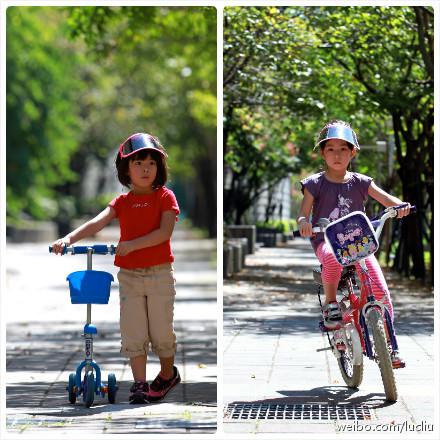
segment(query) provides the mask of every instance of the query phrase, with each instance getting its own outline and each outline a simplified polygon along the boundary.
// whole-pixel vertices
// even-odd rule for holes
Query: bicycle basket
[[[114,279],[110,273],[101,271],[87,270],[74,272],[68,275],[67,279],[69,282],[70,295],[72,304],[107,304],[109,300],[111,283]]]
[[[374,253],[378,250],[379,246],[372,224],[366,215],[360,211],[355,211],[331,223],[325,230],[325,239],[332,249],[334,255],[340,265],[345,266],[351,265],[362,259]]]

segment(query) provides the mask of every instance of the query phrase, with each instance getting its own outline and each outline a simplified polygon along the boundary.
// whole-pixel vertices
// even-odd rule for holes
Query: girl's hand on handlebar
[[[409,203],[407,203],[407,205],[408,206],[397,209],[397,218],[401,218],[407,216],[409,213],[410,215],[411,204]],[[404,201],[403,203],[405,203]]]
[[[298,226],[298,227],[301,237],[310,237],[314,235],[313,231],[312,230],[312,224],[306,221],[301,221]]]
[[[63,255],[64,248],[65,249],[68,245],[69,247],[71,243],[69,238],[64,237],[64,238],[59,239],[52,244],[52,251],[54,254],[58,254]]]

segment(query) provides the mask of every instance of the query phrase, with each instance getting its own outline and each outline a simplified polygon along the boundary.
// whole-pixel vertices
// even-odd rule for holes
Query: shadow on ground
[[[77,324],[64,322],[46,324],[36,322],[25,325],[8,325],[7,332],[8,347],[7,352],[7,374],[20,374],[19,380],[9,380],[7,387],[7,408],[62,408],[63,415],[67,416],[66,411],[80,411],[76,405],[68,405],[66,387],[69,374],[73,372],[84,357],[82,332],[78,331]],[[194,321],[177,322],[174,327],[179,341],[175,364],[216,365],[217,360],[216,351],[216,322],[207,321],[201,328],[200,322]],[[108,365],[122,365],[128,361],[119,353],[120,339],[118,323],[99,323],[99,331],[94,344],[94,358],[101,367],[102,382],[107,383]],[[179,385],[180,391],[169,395],[166,400],[169,403],[212,405],[217,401],[215,377],[211,382],[185,382]],[[117,401],[128,401],[130,382],[120,382]],[[109,403],[100,396],[95,396],[95,403]],[[41,373],[47,374],[48,381],[41,381]],[[98,406],[88,411],[100,411]],[[118,406],[112,406],[112,411],[117,410]]]
[[[7,386],[7,408],[20,408],[30,415],[68,417],[90,416],[102,413],[123,411],[135,407],[128,402],[129,391],[132,381],[123,381],[118,383],[119,388],[115,404],[109,404],[107,397],[95,396],[93,407],[87,408],[83,405],[82,396],[79,396],[75,404],[69,404],[66,388],[67,382],[61,381],[53,384],[47,394],[48,382],[22,382]],[[185,406],[216,406],[216,382],[186,382],[179,385],[171,392],[167,396],[164,402],[178,404]],[[142,405],[147,409],[162,403]]]
[[[225,332],[246,327],[246,332],[262,335],[284,332],[293,333],[318,332],[318,322],[320,318],[320,308],[317,293],[317,285],[313,282],[312,273],[313,266],[309,265],[289,264],[289,248],[264,250],[264,258],[254,254],[250,260],[250,264],[231,278],[224,280],[223,310],[225,319]],[[392,271],[384,270],[393,300],[397,333],[432,335],[434,331],[433,289],[416,281],[405,279]],[[264,312],[264,317],[257,319],[244,317],[242,312],[248,313],[253,310],[259,313]],[[281,263],[267,264],[267,259],[271,254],[274,261]],[[312,253],[308,260],[314,259],[319,264]],[[307,261],[305,254],[300,260]]]
[[[228,404],[284,404],[315,404],[338,405],[344,404],[347,405],[363,405],[373,409],[382,408],[388,406],[394,405],[395,403],[386,402],[384,393],[371,394],[356,396],[357,390],[339,386],[328,386],[324,387],[318,387],[308,390],[278,390],[277,392],[287,397],[274,398],[251,401],[240,401],[228,402]]]

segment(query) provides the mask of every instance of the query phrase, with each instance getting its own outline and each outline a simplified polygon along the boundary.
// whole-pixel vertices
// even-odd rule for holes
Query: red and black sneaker
[[[132,404],[142,404],[149,403],[148,400],[148,395],[149,387],[148,382],[136,381],[133,384],[130,389],[130,393],[129,402]]]
[[[180,375],[176,366],[173,366],[174,376],[170,379],[164,379],[159,373],[151,384],[149,389],[148,396],[148,402],[156,402],[162,400],[170,390],[174,388],[181,380]]]

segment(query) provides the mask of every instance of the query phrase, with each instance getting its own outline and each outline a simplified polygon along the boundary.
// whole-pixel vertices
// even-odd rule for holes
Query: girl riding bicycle
[[[325,171],[314,174],[301,181],[303,196],[299,216],[297,220],[299,230],[302,237],[311,237],[311,242],[316,255],[322,266],[322,278],[325,297],[325,302],[323,308],[323,317],[325,326],[330,329],[335,329],[339,327],[342,319],[341,309],[336,299],[337,290],[342,270],[332,252],[330,247],[324,240],[323,233],[313,234],[312,228],[320,218],[327,218],[333,221],[354,211],[365,211],[364,204],[369,196],[386,207],[404,204],[400,199],[387,193],[376,185],[371,177],[357,173],[349,171],[349,165],[360,149],[355,133],[348,123],[338,120],[333,120],[324,126],[318,135],[318,139],[314,148],[320,148],[320,153],[326,165]],[[393,318],[393,308],[390,297],[388,287],[380,267],[374,255],[370,255],[366,260],[367,267],[372,280],[372,288],[376,299],[386,301],[392,320]],[[410,213],[410,204],[398,211],[398,218],[404,217]],[[396,351],[392,360],[394,364],[403,364]]]
[[[163,399],[170,390],[181,381],[177,367],[173,365],[176,348],[176,338],[173,328],[173,312],[175,292],[175,281],[172,263],[174,259],[171,249],[170,240],[180,210],[173,192],[164,186],[167,179],[167,155],[164,148],[156,137],[145,133],[136,133],[124,141],[120,146],[116,161],[117,172],[120,183],[131,190],[126,194],[122,194],[111,201],[105,209],[93,219],[85,223],[53,244],[53,252],[61,254],[65,246],[69,246],[81,239],[95,234],[115,218],[119,219],[121,236],[116,250],[115,265],[120,268],[118,275],[120,294],[121,353],[129,358],[134,380],[129,399],[130,403],[146,403]],[[150,343],[154,352],[159,356],[161,370],[150,386],[146,380],[146,369],[147,355]]]

